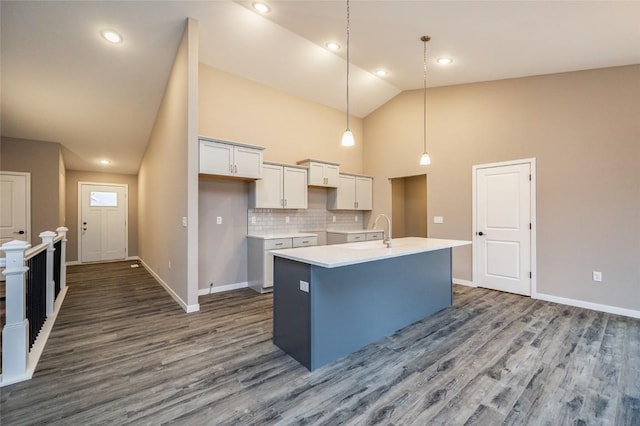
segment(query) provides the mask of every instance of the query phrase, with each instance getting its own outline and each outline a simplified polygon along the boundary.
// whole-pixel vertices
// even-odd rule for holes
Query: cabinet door
[[[324,168],[325,168],[323,164],[319,163],[310,162],[309,165],[308,185],[319,186],[325,186]]]
[[[345,175],[339,175],[339,183],[337,191],[337,196],[336,209],[344,209],[351,210],[355,209],[355,176]]]
[[[260,150],[244,147],[235,147],[234,152],[234,175],[240,177],[256,178],[258,179],[262,177],[261,173],[262,171],[262,151]]]
[[[372,210],[372,179],[364,177],[355,177],[355,192],[356,208],[359,210]]]
[[[229,176],[233,174],[232,166],[233,162],[233,146],[229,145],[206,141],[200,141],[199,164],[199,172],[205,174],[222,175]]]
[[[338,187],[339,183],[339,167],[334,165],[327,164],[324,168],[325,186],[332,187]]]
[[[307,169],[298,168],[284,167],[283,170],[284,177],[283,182],[284,204],[284,208],[293,209],[307,209]]]
[[[264,164],[262,168],[262,179],[255,182],[255,208],[282,208],[283,195],[282,190],[283,168],[280,166]]]

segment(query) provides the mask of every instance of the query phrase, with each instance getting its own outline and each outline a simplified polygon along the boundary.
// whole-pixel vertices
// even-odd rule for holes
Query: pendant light
[[[424,151],[420,159],[420,165],[431,165],[431,159],[427,151],[426,146],[426,137],[427,139],[426,128],[427,117],[426,110],[427,78],[427,62],[426,43],[432,39],[428,36],[423,36],[419,39],[424,43],[423,70],[423,131],[424,147]]]
[[[347,18],[346,41],[346,59],[347,63],[346,82],[346,112],[347,124],[346,129],[342,137],[341,146],[353,146],[355,142],[353,134],[350,129],[349,124],[349,98],[350,56],[350,15],[349,0],[347,0]]]

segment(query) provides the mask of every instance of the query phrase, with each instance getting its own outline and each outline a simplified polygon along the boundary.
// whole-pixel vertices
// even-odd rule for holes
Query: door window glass
[[[117,192],[105,192],[91,191],[90,196],[90,207],[118,207],[117,200]]]

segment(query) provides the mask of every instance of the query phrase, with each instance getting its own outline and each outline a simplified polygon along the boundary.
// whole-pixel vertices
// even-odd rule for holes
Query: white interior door
[[[80,205],[79,226],[81,262],[93,262],[125,259],[127,255],[127,185],[95,184],[80,183]]]
[[[474,243],[477,278],[477,286],[531,296],[531,252],[531,164],[527,163],[475,168],[476,202],[475,211],[476,215]]]
[[[30,177],[28,173],[0,172],[0,244],[15,240],[30,241],[30,222],[29,218],[30,208],[29,209],[30,201]]]

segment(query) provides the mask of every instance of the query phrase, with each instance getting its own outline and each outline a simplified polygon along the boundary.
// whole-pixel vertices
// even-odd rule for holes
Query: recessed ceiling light
[[[386,77],[389,73],[389,72],[383,69],[379,69],[375,71],[375,74],[379,77]]]
[[[453,59],[446,57],[441,57],[443,58],[438,58],[436,62],[441,65],[448,65],[452,63],[453,63]]]
[[[338,43],[334,42],[328,42],[327,44],[326,42],[326,47],[330,50],[335,51],[339,50],[341,46]]]
[[[265,14],[270,12],[270,8],[267,4],[260,2],[253,2],[252,5],[253,8],[260,13]]]
[[[111,161],[106,159],[105,159],[98,161],[103,165],[107,165],[111,164]]]
[[[110,42],[115,44],[123,42],[122,41],[122,37],[120,34],[113,30],[103,30],[101,33],[102,37],[106,40]]]

